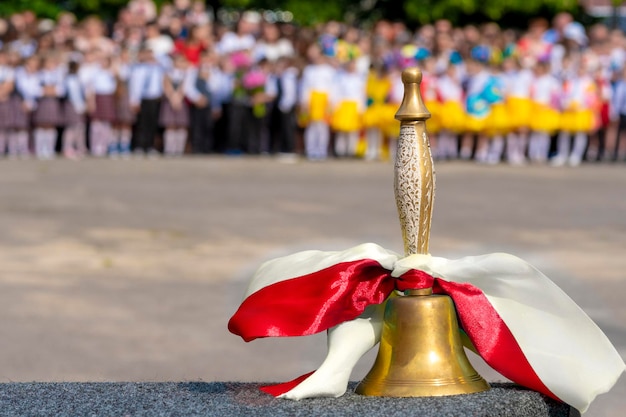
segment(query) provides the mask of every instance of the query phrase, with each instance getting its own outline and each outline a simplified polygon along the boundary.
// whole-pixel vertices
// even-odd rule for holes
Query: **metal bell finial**
[[[490,386],[473,368],[464,352],[453,303],[450,297],[443,295],[432,295],[432,289],[408,290],[407,296],[390,297],[386,302],[380,346],[377,358],[371,370],[357,387],[356,392],[365,395],[398,397],[437,396],[472,393],[488,390]],[[405,89],[403,100],[395,118],[401,122],[395,165],[394,188],[406,254],[428,254],[431,222],[435,187],[435,177],[425,121],[431,116],[422,100],[420,89],[422,74],[418,68],[410,68],[401,73]]]
[[[425,120],[431,117],[431,115],[424,104],[420,91],[420,86],[422,79],[422,73],[420,69],[416,67],[412,67],[403,71],[402,76],[402,81],[404,85],[404,93],[402,102],[395,116],[396,119],[402,122],[405,121],[410,121]]]

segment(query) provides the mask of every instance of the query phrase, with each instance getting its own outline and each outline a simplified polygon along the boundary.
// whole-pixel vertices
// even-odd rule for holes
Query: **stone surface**
[[[356,161],[286,164],[270,159],[209,157],[165,160],[0,161],[0,382],[59,381],[83,382],[120,381],[286,381],[318,367],[325,354],[325,336],[258,340],[248,344],[228,333],[225,323],[238,306],[252,271],[266,259],[306,249],[343,249],[369,240],[399,252],[403,249],[394,199],[391,164]],[[512,252],[536,265],[556,282],[597,322],[625,357],[626,353],[626,256],[626,165],[582,165],[578,170],[533,166],[522,168],[479,166],[467,163],[436,164],[437,184],[430,252],[439,256],[454,257],[500,251]],[[626,404],[626,378],[622,377],[615,389],[594,401],[586,417],[622,417]],[[370,367],[376,352],[372,352],[359,365],[351,379],[359,380]],[[503,379],[469,354],[478,370],[491,382]]]
[[[391,398],[363,397],[350,392],[338,399],[312,399],[296,401],[276,399],[258,390],[259,384],[219,382],[172,382],[168,383],[20,383],[0,384],[0,416],[89,416],[93,417],[108,416],[141,417],[180,416],[188,417],[203,416],[249,416],[253,415],[276,416],[332,416],[347,417],[379,415],[388,416],[451,417],[457,416],[558,417],[574,417],[569,407],[534,392],[518,388],[510,384],[497,384],[489,391],[477,394],[445,397],[411,398]]]

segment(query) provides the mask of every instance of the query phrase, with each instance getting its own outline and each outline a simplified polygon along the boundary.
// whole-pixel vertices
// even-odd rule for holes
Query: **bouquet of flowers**
[[[258,118],[265,116],[266,111],[266,107],[264,102],[257,99],[265,90],[266,76],[261,70],[253,69],[244,74],[242,81],[242,85],[252,100],[253,108],[253,115]]]

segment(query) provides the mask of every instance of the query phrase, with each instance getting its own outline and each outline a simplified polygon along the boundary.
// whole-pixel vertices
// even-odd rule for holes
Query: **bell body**
[[[451,298],[445,295],[407,295],[389,299],[386,306],[382,333],[378,355],[372,368],[356,389],[357,394],[374,396],[401,397],[440,396],[474,393],[489,390],[489,385],[474,369],[468,360],[461,342],[455,309]],[[413,290],[417,293],[426,290]]]

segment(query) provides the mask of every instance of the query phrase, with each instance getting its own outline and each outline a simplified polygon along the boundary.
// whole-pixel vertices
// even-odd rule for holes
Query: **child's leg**
[[[163,135],[164,145],[164,154],[168,156],[170,156],[174,155],[175,151],[175,133],[174,129],[168,128],[166,128]]]
[[[47,158],[51,159],[55,157],[55,152],[58,134],[56,129],[54,128],[49,128],[51,129],[47,129],[46,146],[46,158]]]
[[[368,128],[366,132],[366,137],[367,145],[365,159],[368,160],[373,160],[378,159],[381,142],[381,131],[377,128]]]
[[[178,132],[177,154],[182,156],[185,152],[186,142],[187,144],[188,130],[185,128],[180,128],[179,127]]]
[[[8,131],[1,128],[0,133],[0,157],[4,157],[7,145],[8,135]]]
[[[460,157],[464,160],[468,160],[472,157],[474,137],[475,134],[467,132],[463,137],[461,143]]]
[[[111,127],[111,136],[110,136],[107,148],[108,148],[108,152],[109,156],[114,157],[115,157],[119,154],[120,150],[119,143],[119,132],[117,128]]]
[[[483,163],[487,162],[489,154],[489,145],[487,135],[481,134],[478,138],[476,147],[476,151],[475,158],[476,162]]]
[[[504,138],[500,135],[495,135],[491,140],[489,144],[489,148],[488,153],[487,162],[493,164],[497,164],[501,161],[505,143]]]
[[[91,125],[91,133],[90,137],[91,141],[91,152],[93,156],[97,157],[101,157],[106,155],[109,137],[110,137],[110,125],[107,127],[108,123],[100,121],[93,121]]]
[[[507,161],[511,164],[516,164],[520,160],[519,151],[519,136],[516,132],[512,132],[507,135],[506,140],[506,157]]]
[[[529,159],[533,162],[538,162],[540,158],[540,149],[541,133],[536,131],[532,131],[530,135],[528,147],[528,155]]]
[[[337,157],[343,157],[347,156],[348,152],[348,134],[345,132],[337,132],[335,138],[335,153]]]
[[[304,138],[305,154],[308,159],[314,159],[313,151],[314,149],[313,145],[315,132],[314,133],[313,123],[309,123],[306,127],[303,134]]]
[[[394,136],[389,138],[389,151],[390,161],[395,162],[397,155],[397,149],[398,137]]]
[[[562,130],[559,134],[557,142],[557,155],[553,158],[552,163],[553,165],[558,166],[565,164],[570,153],[570,144],[571,138],[570,133]]]
[[[318,148],[317,152],[320,159],[326,159],[328,155],[328,148],[330,140],[330,128],[328,124],[324,122],[319,122],[319,137]]]
[[[541,132],[540,134],[539,147],[539,155],[538,162],[543,162],[547,161],[550,148],[550,135],[546,132]]]
[[[569,164],[573,166],[578,166],[581,162],[588,144],[588,135],[583,132],[577,132],[574,138],[574,145],[570,156],[569,157]]]
[[[23,129],[16,132],[17,140],[17,154],[23,157],[27,157],[30,155],[29,146],[29,134],[28,130]]]
[[[131,148],[131,142],[132,132],[130,127],[124,126],[119,129],[119,141],[120,153],[123,155],[129,155]]]
[[[359,133],[358,131],[354,131],[352,132],[348,132],[347,135],[347,145],[348,149],[347,151],[349,156],[353,157],[356,156],[357,149],[359,138]]]
[[[34,142],[35,156],[39,159],[43,159],[45,154],[46,130],[45,128],[38,128],[40,127],[34,129],[33,135],[34,137]]]
[[[74,124],[70,126],[66,126],[63,132],[62,137],[62,149],[63,155],[67,158],[75,158],[75,144],[76,128]]]

